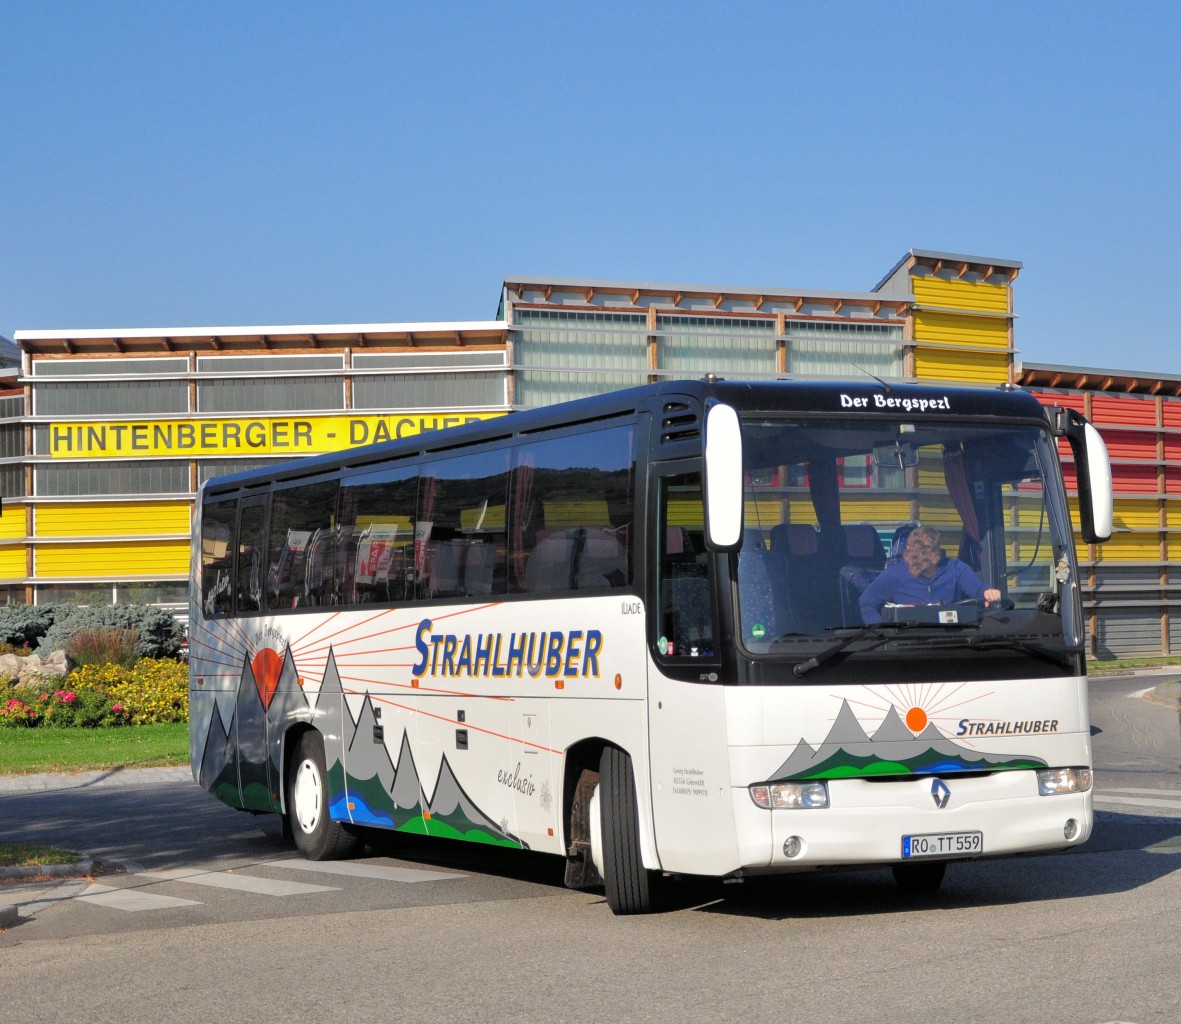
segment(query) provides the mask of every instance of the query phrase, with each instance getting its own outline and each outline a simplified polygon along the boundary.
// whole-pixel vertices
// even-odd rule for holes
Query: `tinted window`
[[[516,450],[510,535],[511,585],[516,592],[547,593],[626,586],[632,579],[631,530],[634,477],[634,438],[630,426],[538,441]]]
[[[270,607],[277,609],[342,603],[338,587],[340,574],[337,563],[338,534],[336,526],[336,496],[338,485],[334,480],[276,491],[273,496],[267,575]]]

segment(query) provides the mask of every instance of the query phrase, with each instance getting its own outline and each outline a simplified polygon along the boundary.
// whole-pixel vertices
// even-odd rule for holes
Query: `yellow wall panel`
[[[1099,562],[1134,562],[1139,561],[1150,562],[1159,561],[1159,542],[1153,534],[1138,535],[1134,534],[1114,534],[1111,539],[1097,547]]]
[[[7,580],[22,579],[26,578],[26,558],[25,547],[14,547],[0,548],[0,578]]]
[[[0,519],[0,539],[11,539],[24,538],[26,534],[26,514],[24,506],[12,505],[3,509]]]
[[[1009,353],[995,354],[924,348],[915,348],[916,376],[922,380],[937,380],[999,384],[1008,381]]]
[[[933,277],[913,277],[910,282],[918,304],[995,313],[1009,313],[1009,290],[1008,286],[975,281],[949,280]]]
[[[1113,510],[1113,519],[1116,528],[1126,527],[1131,529],[1140,528],[1157,528],[1159,524],[1158,506],[1156,500],[1137,500],[1115,499]]]
[[[187,576],[189,567],[189,544],[185,541],[158,541],[152,542],[119,544],[107,543],[47,545],[37,547],[35,554],[36,573],[39,578],[75,578],[114,579],[136,576]]]
[[[983,348],[1007,350],[1009,346],[1008,323],[1007,319],[978,317],[948,313],[916,312],[914,318],[914,340]]]
[[[41,537],[102,536],[116,536],[189,533],[191,526],[191,503],[102,504],[77,503],[54,505],[38,505],[35,510],[35,535]]]

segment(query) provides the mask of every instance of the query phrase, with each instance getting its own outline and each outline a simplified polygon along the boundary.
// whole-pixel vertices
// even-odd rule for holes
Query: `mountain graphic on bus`
[[[842,700],[841,708],[831,729],[819,747],[813,749],[802,737],[794,753],[769,777],[771,782],[890,776],[914,776],[968,772],[1045,768],[1047,763],[1033,756],[1008,757],[979,752],[949,740],[932,722],[916,735],[905,724],[897,709],[892,705],[872,737],[867,734],[847,702]]]
[[[334,654],[330,648],[320,691],[314,706],[304,694],[289,650],[285,651],[279,665],[266,662],[268,679],[259,681],[253,667],[261,661],[244,658],[231,716],[227,723],[218,704],[214,704],[197,775],[197,782],[228,805],[244,810],[279,811],[278,781],[280,777],[279,744],[266,742],[296,721],[313,722],[324,737],[332,819],[408,832],[526,849],[526,845],[480,810],[464,790],[444,754],[432,795],[426,797],[407,733],[403,731],[396,765],[375,727],[379,724],[371,698],[367,693],[355,720],[347,704]]]

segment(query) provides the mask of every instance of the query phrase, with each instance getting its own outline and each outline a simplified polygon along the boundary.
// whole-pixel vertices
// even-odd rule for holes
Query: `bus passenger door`
[[[649,652],[648,717],[654,835],[664,870],[721,875],[736,866],[734,812],[730,793],[726,713],[722,681],[723,647],[717,604],[716,558],[705,546],[701,467],[697,460],[654,466],[653,493],[656,499],[655,533],[649,546],[648,642]]]

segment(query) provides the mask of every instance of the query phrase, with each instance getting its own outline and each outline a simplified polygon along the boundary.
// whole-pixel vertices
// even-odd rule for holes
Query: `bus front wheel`
[[[331,820],[328,805],[328,783],[323,742],[319,733],[310,730],[299,738],[288,775],[287,820],[296,846],[306,859],[317,861],[343,858],[352,855],[358,847],[358,836],[347,826]]]
[[[606,747],[601,755],[599,784],[594,802],[598,805],[598,827],[591,844],[598,847],[596,862],[603,877],[607,902],[613,912],[618,915],[647,913],[654,909],[655,874],[644,867],[640,850],[638,805],[631,757],[616,747]]]

